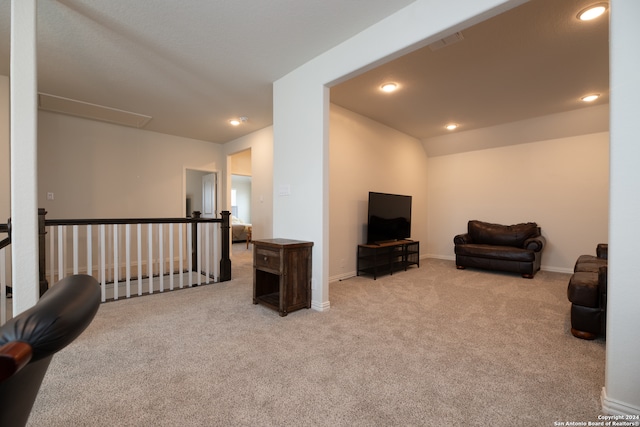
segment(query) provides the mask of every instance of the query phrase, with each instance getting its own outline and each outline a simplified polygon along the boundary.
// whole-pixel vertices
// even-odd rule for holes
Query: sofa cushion
[[[522,248],[526,239],[538,236],[539,232],[537,224],[533,222],[510,225],[504,225],[488,223],[476,220],[472,220],[468,222],[468,232],[474,244],[481,244],[501,246],[510,246]]]
[[[455,245],[455,254],[464,256],[496,259],[501,260],[525,262],[531,262],[535,261],[535,253],[525,249],[513,247],[496,245],[470,244],[464,244],[460,245]]]
[[[599,307],[598,274],[599,273],[585,272],[575,272],[570,279],[567,292],[569,301],[575,304],[587,307]]]

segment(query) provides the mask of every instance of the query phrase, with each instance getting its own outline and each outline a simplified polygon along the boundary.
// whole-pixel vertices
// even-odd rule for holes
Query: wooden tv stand
[[[375,280],[379,274],[393,274],[394,271],[405,270],[410,266],[415,265],[419,267],[419,242],[410,240],[399,240],[397,241],[387,242],[375,244],[364,244],[358,245],[357,262],[357,275],[364,274],[371,274]]]

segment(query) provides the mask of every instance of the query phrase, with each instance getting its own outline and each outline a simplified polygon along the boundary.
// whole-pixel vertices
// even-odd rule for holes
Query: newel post
[[[227,281],[231,280],[231,271],[230,248],[230,211],[222,211],[221,214],[222,221],[221,226],[221,232],[222,236],[221,243],[222,247],[220,265],[220,281]]]
[[[38,223],[39,245],[39,291],[40,297],[46,292],[48,288],[48,283],[45,274],[46,270],[45,237],[46,235],[45,218],[47,212],[42,208],[38,208]]]

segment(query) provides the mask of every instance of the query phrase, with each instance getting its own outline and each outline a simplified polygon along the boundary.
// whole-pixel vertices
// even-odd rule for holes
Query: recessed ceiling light
[[[455,123],[451,123],[445,126],[446,129],[451,131],[457,129],[459,125]]]
[[[238,126],[243,123],[247,121],[248,119],[247,117],[241,116],[243,117],[236,118],[229,120],[229,124],[230,124],[233,126]]]
[[[398,85],[397,83],[389,82],[391,83],[386,83],[382,85],[381,85],[380,89],[385,92],[389,93],[394,91],[398,89]]]
[[[591,95],[587,95],[581,98],[582,101],[587,102],[592,102],[599,98],[600,96],[600,94],[589,94]]]
[[[602,15],[606,11],[608,7],[607,3],[602,2],[600,3],[594,4],[580,11],[577,15],[578,20],[587,21],[592,20]]]

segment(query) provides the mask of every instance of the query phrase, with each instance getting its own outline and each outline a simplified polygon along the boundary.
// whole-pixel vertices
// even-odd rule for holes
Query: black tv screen
[[[411,234],[411,213],[412,197],[410,196],[375,192],[369,192],[368,211],[367,244],[372,244],[405,239],[409,238]]]

